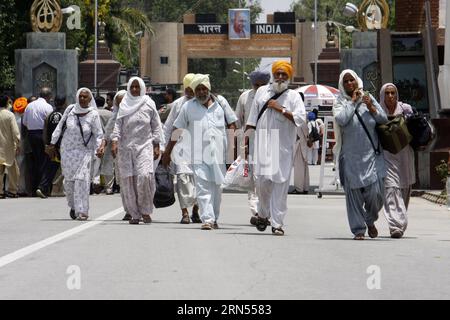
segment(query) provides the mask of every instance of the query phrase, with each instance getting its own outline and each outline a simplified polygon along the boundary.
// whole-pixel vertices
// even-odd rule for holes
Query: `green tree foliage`
[[[221,1],[213,0],[122,0],[123,4],[135,7],[144,10],[148,15],[152,22],[183,22],[183,15],[189,13],[216,13],[217,17],[218,23],[227,23],[228,9],[239,7],[239,0],[225,0]],[[242,3],[243,7],[251,9],[251,18],[254,23],[262,11],[259,1],[249,1],[243,0]]]
[[[125,67],[131,67],[137,64],[138,40],[135,35],[139,31],[153,32],[149,18],[144,12],[126,4],[125,2],[118,0],[98,0],[98,12],[99,20],[106,22],[106,40],[116,59]],[[80,6],[82,17],[82,26],[81,30],[66,30],[65,25],[62,31],[67,33],[67,48],[80,48],[81,60],[86,60],[88,52],[92,51],[94,46],[94,36],[95,32],[94,23],[94,0],[63,0],[61,3],[63,7],[73,4]]]
[[[14,1],[0,1],[0,85],[0,90],[5,90],[12,91],[15,83],[15,70],[14,65],[15,53],[15,49],[25,48],[26,44],[26,32],[31,31],[30,25],[29,12],[32,2],[31,0],[16,0]]]

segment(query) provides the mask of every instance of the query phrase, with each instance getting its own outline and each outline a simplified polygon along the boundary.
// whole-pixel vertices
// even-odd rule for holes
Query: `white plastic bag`
[[[245,161],[239,156],[231,165],[228,170],[225,176],[223,185],[221,186],[225,189],[240,191],[249,192],[254,190],[254,181],[247,161]]]

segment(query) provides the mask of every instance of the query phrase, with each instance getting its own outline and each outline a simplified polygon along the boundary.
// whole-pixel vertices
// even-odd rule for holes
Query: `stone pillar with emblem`
[[[43,1],[34,1],[31,10],[31,17],[32,27],[35,32],[27,33],[26,37],[27,41],[27,49],[20,49],[15,51],[16,78],[15,92],[17,96],[23,96],[28,97],[33,95],[38,96],[42,87],[50,87],[54,95],[66,96],[69,103],[75,102],[75,97],[78,85],[78,54],[76,50],[66,50],[66,34],[59,32],[62,22],[62,15],[61,8],[58,1],[54,0],[45,0]]]

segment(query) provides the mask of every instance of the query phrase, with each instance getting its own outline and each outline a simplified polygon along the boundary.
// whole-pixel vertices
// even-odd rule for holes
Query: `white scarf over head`
[[[380,91],[380,104],[383,109],[387,111],[388,109],[385,102],[385,92],[388,87],[392,87],[395,89],[397,100],[397,102],[396,109],[399,103],[399,96],[397,87],[392,83],[385,83],[387,84],[383,85]]]
[[[129,81],[127,87],[127,92],[122,101],[120,105],[117,119],[132,115],[140,109],[144,105],[149,101],[149,97],[146,94],[146,89],[144,81],[138,77],[132,77]],[[131,85],[136,79],[139,83],[140,87],[140,96],[133,96],[130,91]]]
[[[116,102],[116,101],[118,97],[122,97],[128,92],[125,90],[120,90],[120,91],[116,93],[113,99],[113,112],[118,112],[119,106]]]
[[[78,90],[76,96],[76,101],[74,109],[73,107],[73,112],[76,114],[85,114],[93,110],[96,110],[97,108],[96,102],[90,89],[83,87]],[[82,91],[84,91],[88,92],[91,98],[91,99],[87,108],[83,108],[79,103],[79,97]]]
[[[350,74],[356,81],[358,86],[358,88],[363,88],[363,82],[361,78],[352,70],[351,69],[347,69],[343,71],[342,72],[340,75],[338,88],[342,97],[347,98],[345,99],[350,100],[353,98],[347,94],[344,88],[344,78],[346,74]]]
[[[350,74],[356,81],[359,88],[363,88],[363,82],[361,78],[354,71],[350,69],[345,69],[347,70],[342,71],[339,78],[339,83],[338,85],[340,93],[339,97],[335,101],[333,107],[333,115],[334,117],[342,111],[343,107],[343,100],[352,100],[352,97],[347,94],[344,88],[344,78],[346,74]],[[335,146],[333,148],[333,153],[338,156],[334,158],[336,162],[342,146],[342,134],[340,126],[334,120],[334,130],[336,142]]]

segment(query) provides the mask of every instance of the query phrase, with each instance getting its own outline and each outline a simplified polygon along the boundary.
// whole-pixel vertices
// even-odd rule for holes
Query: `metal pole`
[[[338,29],[338,38],[339,36],[338,43],[338,48],[340,53],[341,49],[341,31],[340,26],[336,24],[336,25]]]
[[[317,0],[315,0],[314,7],[315,5],[314,14],[314,84],[317,84],[317,31],[318,27],[317,22]]]
[[[242,77],[243,93],[245,90],[245,58],[243,58],[242,73]]]
[[[95,0],[95,11],[94,15],[95,31],[94,30],[95,34],[94,55],[94,90],[97,91],[97,49],[98,35],[97,37],[98,31],[98,0]]]

